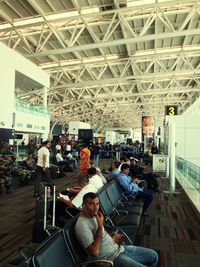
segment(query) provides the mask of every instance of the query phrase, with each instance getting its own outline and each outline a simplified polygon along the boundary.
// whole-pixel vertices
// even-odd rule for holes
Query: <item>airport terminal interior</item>
[[[0,0],[0,266],[39,267],[61,267],[88,266],[128,266],[124,256],[128,244],[132,250],[143,247],[150,249],[141,258],[131,255],[134,267],[150,266],[165,267],[200,267],[200,261],[200,111],[200,0]],[[93,219],[95,229],[81,228],[91,232],[92,238],[85,231],[77,232],[83,218],[87,221]],[[105,234],[110,243],[107,250],[103,249]],[[100,202],[89,207],[88,200]],[[83,193],[93,193],[85,198]],[[109,249],[114,252],[107,255]]]

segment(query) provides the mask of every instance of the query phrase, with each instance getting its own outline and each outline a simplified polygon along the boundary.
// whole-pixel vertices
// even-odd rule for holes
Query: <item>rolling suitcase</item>
[[[32,242],[40,243],[53,233],[57,228],[55,225],[55,193],[56,189],[54,184],[45,183],[41,183],[43,188],[44,192],[41,196],[36,199],[36,206],[35,221],[33,225],[32,238]]]

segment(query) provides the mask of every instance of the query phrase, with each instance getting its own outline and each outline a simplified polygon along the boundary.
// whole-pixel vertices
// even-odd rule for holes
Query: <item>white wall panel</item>
[[[25,132],[38,133],[42,133],[48,135],[50,127],[50,118],[48,117],[31,114],[17,111],[15,114],[15,127],[14,127],[16,131]]]
[[[200,116],[185,116],[185,126],[186,128],[190,127],[188,128],[193,128],[198,129],[196,128],[200,129]]]
[[[175,139],[177,144],[176,149],[176,155],[182,158],[199,166],[200,166],[200,116],[192,115],[190,115],[184,116],[180,116],[168,117],[168,121],[171,122],[175,122]]]
[[[106,142],[110,142],[111,144],[115,144],[116,142],[116,132],[110,131],[106,131]]]
[[[194,159],[199,159],[200,157],[200,144],[199,140],[200,134],[200,129],[198,129],[186,128],[185,149],[185,159],[189,159],[187,158]]]
[[[78,129],[91,129],[91,125],[90,124],[78,121],[70,121],[69,124],[68,134],[74,135],[78,135]]]
[[[175,134],[176,152],[176,155],[180,157],[184,157],[182,156],[185,155],[185,128],[181,127],[183,128],[176,128],[175,131],[176,131]]]
[[[4,45],[0,43],[0,128],[12,128],[12,115],[14,111],[14,107],[15,101],[14,103],[15,94],[14,96],[15,82],[15,71],[14,64],[12,64],[13,60],[13,51]]]

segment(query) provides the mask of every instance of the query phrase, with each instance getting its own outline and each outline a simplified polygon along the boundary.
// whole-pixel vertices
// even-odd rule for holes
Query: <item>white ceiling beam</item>
[[[142,19],[146,17],[147,19],[149,16],[149,12],[150,14],[155,5],[155,0],[153,0],[151,4],[149,3],[144,4],[144,2],[137,5],[133,8],[133,6],[121,8],[114,9],[108,11],[98,12],[91,8],[91,12],[86,14],[81,14],[75,11],[72,11],[55,14],[46,15],[46,21],[52,24],[61,22],[65,21],[67,24],[67,21],[73,21],[82,17],[91,20],[91,16],[96,21],[100,22],[99,17],[106,15],[112,14],[116,12],[119,12],[134,19],[138,18]],[[176,14],[189,13],[191,10],[191,6],[198,1],[194,0],[181,0],[181,6],[180,4],[180,0],[171,0],[172,4],[167,0],[166,3],[158,2],[160,8],[164,9],[166,14]],[[21,29],[39,25],[41,27],[41,23],[45,23],[43,17],[36,18],[30,18],[17,20],[13,21],[13,25],[8,24],[4,24],[0,29],[6,31],[14,27],[15,29],[19,28]],[[77,14],[73,16],[73,12]],[[0,2],[3,1],[5,0],[0,0]]]
[[[176,78],[178,80],[182,80],[195,79],[195,78],[199,79],[200,77],[200,70],[186,70],[180,71],[182,70],[175,70],[177,71],[166,72],[150,73],[138,75],[133,75],[116,78],[117,77],[113,78],[102,79],[98,81],[96,80],[85,81],[74,84],[70,83],[53,87],[50,88],[53,89],[73,89],[71,88],[81,89],[84,87],[89,87],[110,86],[118,84],[119,85],[127,84],[131,83],[136,80],[141,83],[149,83],[155,80],[160,82],[163,81],[168,81],[172,79],[172,78]]]
[[[88,50],[115,46],[134,43],[145,42],[153,40],[165,39],[184,36],[187,35],[200,35],[200,28],[198,29],[194,29],[179,31],[170,32],[166,33],[152,34],[144,36],[132,38],[124,39],[120,39],[111,41],[95,43],[70,47],[59,49],[50,50],[36,53],[28,54],[24,54],[24,56],[28,58],[39,57],[43,57],[51,55],[55,55],[68,53]]]

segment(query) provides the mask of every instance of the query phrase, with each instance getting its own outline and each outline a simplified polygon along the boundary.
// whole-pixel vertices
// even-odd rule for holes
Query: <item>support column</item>
[[[43,87],[43,105],[46,109],[47,107],[47,88],[45,87]]]
[[[47,87],[43,87],[43,107],[46,108],[47,108]],[[44,142],[45,141],[49,138],[48,137],[49,133],[43,133],[41,136]]]
[[[169,126],[169,134],[170,144],[169,142],[170,150],[169,156],[170,158],[170,173],[169,171],[170,177],[170,192],[172,192],[172,194],[175,190],[175,123],[170,123]]]

